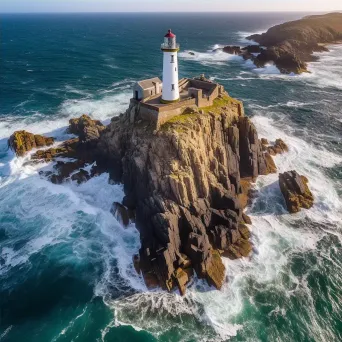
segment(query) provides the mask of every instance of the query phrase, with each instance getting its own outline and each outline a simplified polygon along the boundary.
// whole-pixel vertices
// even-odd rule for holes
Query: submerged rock
[[[279,175],[279,182],[280,188],[285,200],[288,209],[290,213],[294,213],[298,212],[302,208],[308,209],[312,207],[314,200],[314,198],[308,186],[308,179],[304,176],[299,175],[296,171],[288,171]]]
[[[45,137],[41,135],[35,135],[29,132],[23,130],[21,131],[17,131],[12,134],[8,141],[9,147],[15,152],[17,156],[24,156],[28,152],[35,148],[43,147],[52,145],[54,142],[54,138],[50,137]]]
[[[79,184],[86,181],[90,178],[89,173],[82,168],[85,166],[85,162],[80,160],[68,162],[61,161],[57,161],[53,168],[54,171],[46,171],[48,172],[41,171],[39,175],[44,176],[54,184],[60,184],[69,179],[74,180]],[[80,170],[77,172],[75,171]]]
[[[134,216],[133,212],[120,203],[116,202],[114,202],[110,211],[120,224],[126,227],[129,225],[130,221]]]

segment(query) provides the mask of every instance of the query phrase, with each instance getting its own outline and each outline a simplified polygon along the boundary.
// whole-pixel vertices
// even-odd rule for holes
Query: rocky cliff
[[[125,197],[123,203],[126,207],[136,210],[136,225],[140,232],[141,240],[141,250],[134,260],[137,271],[142,272],[148,286],[158,286],[170,290],[177,286],[182,294],[194,271],[198,277],[207,279],[208,283],[219,289],[224,281],[225,271],[221,258],[222,254],[234,258],[248,255],[251,250],[249,239],[250,234],[245,222],[249,219],[242,213],[243,205],[243,182],[247,182],[261,174],[266,174],[274,169],[272,158],[262,150],[255,127],[243,113],[241,103],[226,95],[217,100],[212,108],[178,116],[163,125],[160,130],[154,132],[147,122],[139,120],[138,106],[132,104],[125,114],[116,119],[102,132],[98,145],[99,156],[98,163],[116,170],[116,180],[124,183]]]
[[[330,14],[309,16],[299,20],[288,22],[272,27],[265,33],[252,35],[246,38],[261,44],[256,47],[252,45],[244,48],[234,47],[225,47],[223,51],[240,55],[245,59],[251,59],[257,67],[264,67],[266,63],[274,63],[282,73],[298,73],[307,72],[307,63],[318,59],[312,53],[317,52],[328,51],[326,44],[332,43],[336,43],[342,40],[342,13],[328,13]],[[257,53],[256,57],[253,53]]]
[[[159,286],[170,291],[177,287],[183,295],[194,272],[200,278],[205,278],[210,285],[221,288],[225,278],[225,268],[221,259],[222,255],[232,258],[247,257],[252,248],[247,224],[251,223],[250,218],[243,213],[243,208],[247,204],[250,182],[258,176],[277,171],[270,153],[281,152],[284,147],[280,142],[272,148],[267,141],[259,141],[255,127],[244,114],[243,104],[224,93],[215,100],[213,106],[196,111],[192,108],[185,108],[183,114],[173,118],[156,131],[154,125],[140,118],[139,104],[133,101],[125,113],[113,119],[107,127],[87,116],[70,120],[69,131],[79,136],[51,148],[38,151],[30,157],[32,162],[55,160],[54,170],[40,173],[54,183],[72,180],[81,183],[102,172],[109,172],[112,181],[123,183],[125,194],[123,203],[113,203],[112,213],[125,226],[134,219],[140,232],[141,246],[140,253],[132,258],[137,272],[141,272],[148,287]],[[91,169],[84,167],[97,161]],[[62,162],[60,157],[73,158]]]

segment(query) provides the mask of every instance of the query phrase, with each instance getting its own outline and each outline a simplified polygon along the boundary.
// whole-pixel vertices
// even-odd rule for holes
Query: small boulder
[[[260,142],[261,142],[262,145],[268,145],[269,143],[269,141],[265,138],[261,138]]]
[[[267,152],[268,150],[269,154],[275,156],[273,155],[281,154],[285,152],[288,152],[288,147],[282,139],[276,139],[276,140],[273,146],[271,146],[267,147]]]
[[[114,202],[110,211],[120,224],[121,224],[125,227],[127,227],[129,225],[130,221],[130,215],[129,211],[125,206],[120,203],[116,202]]]
[[[246,225],[247,224],[252,224],[251,218],[246,214],[244,213],[242,213],[242,218]]]
[[[312,207],[314,200],[314,198],[308,186],[308,179],[304,176],[300,175],[295,171],[289,171],[279,175],[279,182],[280,188],[285,200],[287,208],[290,213],[294,213],[299,212],[302,207],[308,209]]]

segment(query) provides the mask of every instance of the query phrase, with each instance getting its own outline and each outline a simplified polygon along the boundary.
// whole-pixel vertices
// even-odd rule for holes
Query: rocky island
[[[78,136],[61,144],[40,150],[32,154],[30,162],[49,161],[65,157],[75,159],[63,161],[59,160],[55,163],[54,172],[41,172],[42,176],[57,184],[70,180],[82,182],[105,171],[110,173],[112,181],[123,183],[126,196],[121,204],[116,204],[114,212],[126,210],[135,221],[141,237],[140,254],[133,257],[137,272],[141,272],[148,287],[159,286],[168,290],[178,287],[181,293],[185,293],[185,288],[195,271],[198,277],[207,279],[208,283],[219,289],[225,280],[225,269],[220,255],[232,258],[247,256],[252,249],[248,224],[251,220],[242,212],[247,201],[250,184],[258,175],[265,175],[276,170],[271,156],[262,146],[255,128],[244,112],[242,103],[223,92],[214,102],[212,106],[198,110],[186,107],[183,113],[167,121],[157,131],[154,124],[139,117],[139,104],[133,101],[125,113],[113,119],[107,127],[85,115],[78,119],[70,120],[69,130]],[[11,141],[21,133],[16,132],[9,140],[11,146],[18,154],[23,155]],[[83,167],[90,164],[94,164],[89,173]],[[25,139],[28,135],[26,131],[21,137]]]
[[[243,103],[231,97],[222,85],[211,81],[203,75],[197,78],[184,78],[178,81],[177,53],[179,46],[176,42],[176,37],[169,29],[160,48],[164,53],[163,82],[157,77],[139,81],[133,87],[133,96],[125,113],[113,118],[108,127],[86,115],[69,121],[68,131],[77,137],[60,143],[55,143],[53,138],[46,138],[23,131],[15,132],[9,139],[9,145],[20,157],[34,148],[42,148],[31,154],[29,162],[54,161],[53,170],[40,172],[41,176],[56,184],[74,180],[79,184],[104,172],[109,173],[110,181],[123,184],[125,194],[122,203],[114,203],[111,212],[124,227],[133,219],[140,234],[141,247],[138,254],[131,258],[137,272],[142,274],[148,288],[160,287],[169,291],[178,288],[181,294],[185,293],[187,286],[195,272],[198,278],[206,279],[208,284],[220,289],[224,283],[226,271],[221,257],[237,258],[249,256],[252,248],[248,226],[252,221],[243,211],[248,202],[251,183],[260,175],[277,172],[272,156],[287,151],[287,145],[279,139],[272,145],[266,139],[260,140],[255,127],[245,114]],[[288,196],[295,197],[298,186],[289,187]],[[307,207],[302,198],[306,189],[303,185],[299,205]],[[287,185],[299,184],[287,180]]]
[[[74,133],[77,137],[49,147],[53,139],[43,137],[39,138],[47,147],[32,153],[30,163],[55,161],[54,171],[40,172],[41,176],[57,184],[67,181],[83,182],[103,172],[110,173],[110,181],[124,184],[125,196],[122,203],[113,203],[112,212],[124,226],[133,220],[140,233],[141,247],[138,255],[132,256],[135,269],[143,276],[147,286],[151,288],[159,286],[170,291],[177,287],[182,295],[195,271],[197,277],[205,279],[219,290],[225,281],[225,268],[220,257],[238,258],[248,256],[252,249],[248,225],[252,221],[243,211],[248,201],[250,185],[259,176],[277,171],[271,155],[287,152],[287,146],[280,138],[272,145],[265,139],[259,140],[257,132],[252,122],[245,116],[242,103],[223,92],[210,106],[199,110],[187,107],[182,114],[175,116],[156,129],[155,123],[140,118],[140,103],[132,100],[127,112],[113,118],[108,127],[86,115],[70,120],[69,131]],[[307,180],[297,174],[293,174],[297,182],[291,181],[291,175],[286,177],[281,176],[281,188],[290,195],[291,209],[297,202],[297,212],[300,206],[309,208],[305,188]],[[29,145],[26,140],[31,141],[33,135],[24,131],[14,132],[9,141],[9,145],[19,156],[33,148],[42,146]],[[293,199],[294,193],[300,189],[300,203]],[[90,172],[85,170],[86,165],[92,165]],[[24,151],[22,146],[31,147]]]
[[[298,20],[285,23],[272,27],[266,33],[252,35],[246,38],[256,42],[260,45],[250,45],[246,47],[232,46],[223,47],[223,51],[232,54],[236,54],[241,56],[247,60],[252,60],[256,67],[263,67],[268,63],[274,63],[281,72],[287,74],[292,73],[299,74],[307,71],[307,63],[317,60],[317,56],[313,55],[314,52],[319,52],[328,51],[327,44],[334,44],[342,41],[342,13],[328,13],[330,14],[308,16]]]

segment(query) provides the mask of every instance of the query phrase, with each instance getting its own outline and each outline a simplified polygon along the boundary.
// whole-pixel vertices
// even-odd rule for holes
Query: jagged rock
[[[181,268],[179,268],[175,271],[174,276],[181,295],[184,295],[186,291],[186,286],[190,280],[192,275],[192,270],[190,269],[185,270]]]
[[[288,209],[290,213],[294,213],[298,212],[302,208],[308,209],[312,207],[314,200],[314,198],[308,186],[308,179],[304,176],[299,175],[296,171],[289,171],[279,175],[279,182],[280,188],[285,199],[286,204]]]
[[[60,145],[56,147],[48,149],[43,150],[39,150],[31,156],[31,159],[33,160],[40,161],[38,160],[46,161],[50,161],[56,158],[56,157],[75,158],[80,158],[80,154],[78,152],[78,139],[71,139],[64,142]]]
[[[270,154],[266,152],[265,154],[264,152],[264,156],[266,163],[266,174],[275,173],[277,172],[277,168],[273,159]]]
[[[261,140],[260,140],[262,145],[268,145],[269,143],[269,141],[265,138],[261,138]]]
[[[249,45],[247,46],[242,48],[243,51],[246,51],[251,54],[256,53],[262,53],[260,52],[264,50],[258,45]]]
[[[273,156],[279,154],[281,154],[285,152],[288,152],[288,147],[282,139],[276,139],[276,140],[273,146],[268,146],[267,149],[268,153]]]
[[[259,175],[266,175],[272,172],[275,166],[273,161],[268,156],[263,153],[261,145],[258,138],[257,132],[255,127],[247,117],[240,117],[238,124],[240,136],[239,138],[240,158],[240,171],[242,176],[255,178]]]
[[[28,152],[35,148],[43,147],[52,145],[54,142],[54,138],[50,137],[46,137],[39,135],[35,135],[24,130],[22,131],[17,131],[12,134],[8,141],[9,147],[15,152],[17,156],[24,156]]]
[[[74,181],[75,181],[79,184],[83,183],[89,180],[90,179],[90,175],[89,174],[86,170],[82,169],[79,170],[79,171],[71,176],[71,180]]]
[[[77,172],[72,179],[72,174],[76,171],[84,167],[85,166],[85,162],[81,160],[77,160],[72,162],[68,162],[58,161],[54,166],[55,172],[40,172],[40,175],[47,177],[52,183],[56,184],[60,184],[71,177],[71,179],[76,180],[79,184],[84,181],[88,180],[90,178],[88,173],[85,170]]]
[[[251,218],[246,214],[244,213],[243,212],[242,217],[243,221],[247,224],[252,224]]]
[[[125,206],[120,203],[116,202],[114,202],[110,211],[120,224],[121,224],[125,227],[127,227],[129,224],[131,215],[129,211]]]
[[[88,115],[83,115],[79,118],[69,120],[69,132],[78,136],[81,143],[85,143],[96,142],[100,136],[100,132],[104,130],[105,126],[98,120],[92,120]]]
[[[218,251],[214,250],[211,255],[211,259],[206,268],[206,271],[208,283],[218,289],[221,289],[224,282],[225,272],[225,268],[222,262],[221,256],[220,255]]]
[[[242,50],[241,52],[241,47],[239,46],[225,46],[222,50],[227,53],[230,54],[238,55],[241,54]]]

